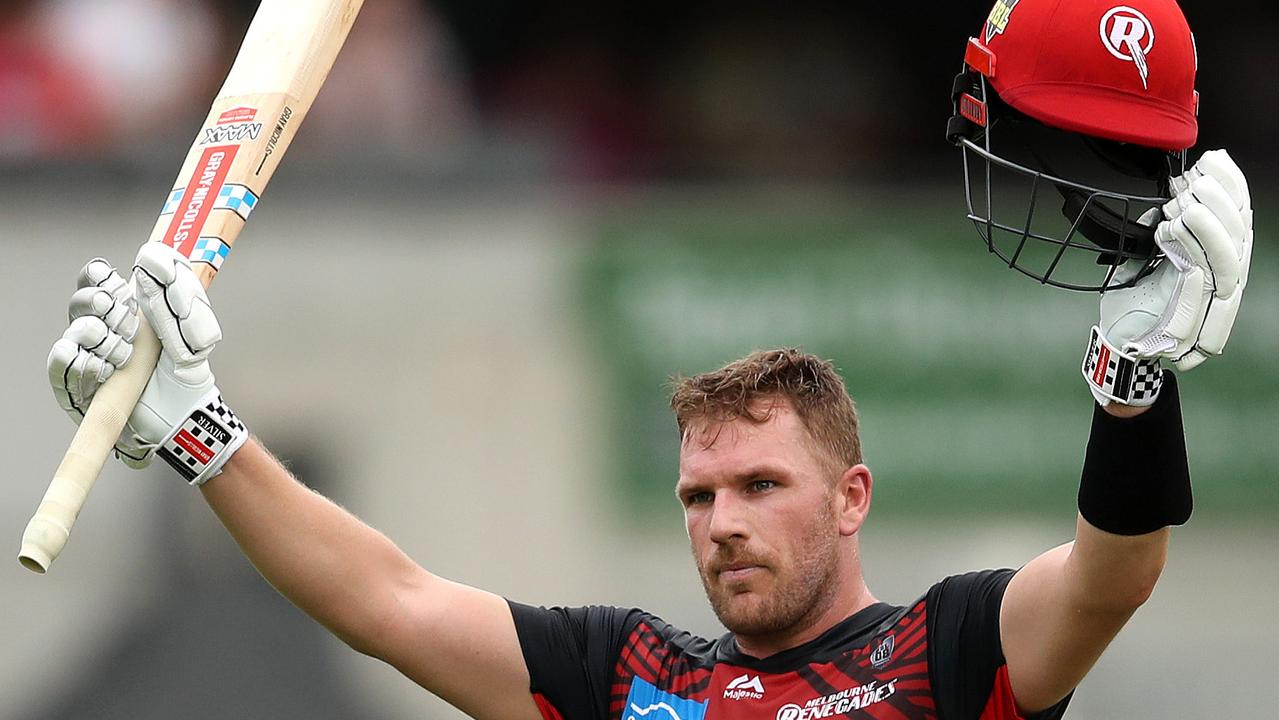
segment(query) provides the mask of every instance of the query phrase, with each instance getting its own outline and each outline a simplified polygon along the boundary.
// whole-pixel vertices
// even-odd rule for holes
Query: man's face
[[[834,483],[828,466],[821,463],[806,430],[787,402],[777,402],[768,421],[756,424],[746,419],[690,426],[682,443],[677,494],[684,507],[692,551],[708,597],[717,616],[728,629],[740,635],[770,635],[802,631],[832,605],[836,589],[841,531],[836,517]]]

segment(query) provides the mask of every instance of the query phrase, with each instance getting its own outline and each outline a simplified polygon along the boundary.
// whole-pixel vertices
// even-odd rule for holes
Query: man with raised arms
[[[1075,541],[1044,552],[1018,569],[989,570],[946,577],[902,605],[879,600],[863,580],[859,536],[872,504],[873,476],[862,457],[857,413],[843,381],[830,363],[790,347],[756,352],[718,369],[677,381],[671,402],[681,439],[676,490],[706,597],[729,633],[715,640],[695,637],[638,608],[535,608],[438,577],[401,552],[389,539],[294,479],[247,430],[222,399],[207,361],[221,330],[188,259],[160,242],[144,247],[134,269],[138,293],[103,259],[86,264],[71,303],[72,322],[49,356],[50,379],[61,406],[77,421],[98,385],[130,356],[137,304],[163,341],[162,360],[117,446],[120,458],[137,467],[158,455],[196,487],[256,568],[282,594],[358,651],[377,657],[472,716],[500,720],[817,720],[834,716],[958,720],[1061,717],[1076,685],[1154,588],[1165,561],[1170,530],[1190,517],[1191,497],[1176,378],[1161,360],[1185,370],[1222,351],[1247,277],[1252,238],[1250,201],[1244,176],[1224,151],[1212,151],[1188,170],[1164,177],[1168,200],[1140,218],[1159,253],[1123,266],[1103,300],[1082,371],[1097,403],[1082,468]],[[1018,25],[1064,4],[1023,0],[991,14],[1000,24],[969,57],[975,71],[1015,78]],[[1079,52],[1107,52],[1095,29],[1108,4],[1082,0],[1069,6],[1081,16]],[[1142,123],[1137,115],[1097,135],[1140,127],[1156,151],[1186,137],[1185,116],[1179,126]],[[1165,47],[1179,42],[1176,4],[1149,0],[1132,5],[1154,21]],[[1148,80],[1117,60],[1114,75],[1133,94]],[[963,98],[965,120],[986,121],[985,94]],[[1028,103],[1022,112],[1053,122],[1051,103]],[[1152,52],[1148,93],[1162,79]],[[1123,264],[1127,239],[1122,234],[1111,261]],[[1093,242],[1116,229],[1098,219]],[[1020,95],[991,80],[1011,106]]]

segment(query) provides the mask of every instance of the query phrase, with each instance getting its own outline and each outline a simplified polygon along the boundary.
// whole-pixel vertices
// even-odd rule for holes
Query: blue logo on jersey
[[[698,702],[665,692],[636,676],[632,681],[627,700],[627,705],[624,716],[625,720],[704,720],[709,701]]]

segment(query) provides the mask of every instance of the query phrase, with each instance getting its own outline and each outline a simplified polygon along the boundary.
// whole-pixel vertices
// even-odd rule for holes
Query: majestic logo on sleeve
[[[748,699],[760,699],[764,697],[765,689],[758,675],[754,676],[744,674],[731,681],[726,687],[723,697],[727,699],[737,700]]]
[[[1107,11],[1101,18],[1100,27],[1100,36],[1103,44],[1114,57],[1134,64],[1140,75],[1144,89],[1148,89],[1148,81],[1149,69],[1146,57],[1152,49],[1155,37],[1154,29],[1150,22],[1139,10],[1126,6],[1117,6]]]
[[[704,720],[709,701],[698,702],[663,691],[639,677],[634,677],[632,681],[624,713],[625,720]]]
[[[995,34],[1003,34],[1012,12],[1020,0],[997,0],[994,5],[986,21],[984,39],[988,44]]]

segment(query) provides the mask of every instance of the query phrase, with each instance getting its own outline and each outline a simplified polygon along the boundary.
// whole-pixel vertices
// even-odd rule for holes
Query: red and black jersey
[[[861,610],[808,643],[762,659],[741,654],[731,633],[716,640],[701,639],[640,610],[604,607],[540,608],[510,603],[531,682],[531,690],[545,720],[824,720],[828,718],[874,718],[878,720],[1009,720],[1018,718],[1002,653],[998,622],[1000,602],[1013,570],[996,570],[950,577],[935,585],[913,604],[903,607],[879,603]],[[1035,719],[1060,719],[1069,698]]]

